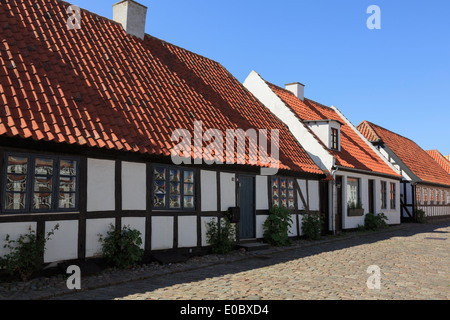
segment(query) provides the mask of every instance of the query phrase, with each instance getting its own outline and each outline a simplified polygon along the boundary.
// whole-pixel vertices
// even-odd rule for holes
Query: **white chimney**
[[[304,90],[305,86],[302,84],[298,82],[293,82],[295,83],[286,84],[285,89],[293,93],[296,97],[303,101],[304,99]]]
[[[132,0],[123,0],[113,5],[113,20],[119,23],[121,23],[127,33],[131,35],[144,39],[145,33],[146,16],[148,8]]]

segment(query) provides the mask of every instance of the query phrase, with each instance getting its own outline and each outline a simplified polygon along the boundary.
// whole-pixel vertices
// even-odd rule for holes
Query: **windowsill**
[[[43,212],[23,213],[0,213],[0,218],[3,217],[16,217],[31,216],[35,216],[46,215],[44,216],[53,215],[62,215],[60,214],[66,215],[73,214],[77,214],[81,213],[79,211],[75,211],[71,212],[64,211],[62,212]]]

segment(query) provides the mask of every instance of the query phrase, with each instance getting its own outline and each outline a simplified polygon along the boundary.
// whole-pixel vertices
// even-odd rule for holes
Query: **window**
[[[158,166],[153,167],[153,209],[170,210],[194,210],[195,208],[194,200],[195,194],[195,183],[194,170],[190,169],[184,169],[176,167]]]
[[[3,210],[8,213],[53,212],[76,210],[78,206],[78,169],[79,159],[72,158],[53,156],[18,154],[6,154],[5,159],[5,170],[3,202]]]
[[[387,182],[383,181],[381,181],[381,209],[387,209]]]
[[[417,204],[421,204],[421,202],[423,199],[421,192],[422,194],[422,187],[418,186],[416,189],[416,202]]]
[[[440,190],[441,203],[442,205],[445,204],[445,197],[444,190]]]
[[[348,177],[347,180],[347,203],[349,207],[352,207],[357,208],[361,205],[360,196],[360,180],[361,179]]]
[[[390,183],[390,208],[392,209],[396,209],[396,187],[395,183]]]
[[[334,128],[331,128],[331,149],[335,150],[339,150],[339,130]]]
[[[428,188],[424,188],[426,187],[422,188],[423,192],[423,204],[427,204],[428,202]]]
[[[294,194],[294,183],[293,179],[282,178],[276,177],[271,178],[272,184],[272,206],[285,207],[289,209],[295,209]]]
[[[430,189],[430,204],[433,204],[434,202],[435,196],[434,189],[430,188],[429,191]]]

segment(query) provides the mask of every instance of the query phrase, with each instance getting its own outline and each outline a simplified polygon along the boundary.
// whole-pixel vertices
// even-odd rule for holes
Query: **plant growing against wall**
[[[290,241],[288,235],[288,231],[293,222],[290,216],[290,212],[287,208],[283,207],[274,206],[270,211],[270,215],[266,220],[263,225],[264,235],[264,240],[268,243],[275,246],[286,246],[290,244]]]
[[[211,247],[212,253],[217,254],[226,254],[232,251],[235,245],[236,240],[236,230],[234,225],[230,222],[228,218],[220,219],[220,222],[212,220],[207,224],[207,242]]]
[[[421,209],[417,209],[415,212],[415,221],[418,223],[424,223],[425,221],[425,211]]]
[[[44,237],[37,235],[30,225],[28,234],[22,235],[21,234],[17,240],[10,239],[9,233],[6,237],[6,243],[3,247],[9,249],[10,253],[5,255],[3,258],[0,258],[0,267],[5,269],[12,276],[18,275],[24,282],[30,279],[34,273],[42,270],[43,264],[43,260],[46,244],[54,233],[59,227],[59,223],[51,230]]]
[[[386,220],[387,222],[387,217],[382,213],[377,214],[369,213],[365,215],[364,223],[364,227],[366,230],[370,230],[374,231],[383,228],[387,226]]]
[[[323,225],[323,221],[322,217],[318,214],[307,214],[303,216],[302,223],[302,232],[306,239],[311,240],[319,240],[321,236]]]
[[[102,253],[107,262],[108,263],[120,269],[128,269],[138,264],[142,258],[145,250],[141,249],[142,241],[140,231],[130,228],[130,226],[126,226],[121,229],[117,228],[111,223],[109,232],[107,232],[105,239],[101,234],[99,240],[102,245]]]

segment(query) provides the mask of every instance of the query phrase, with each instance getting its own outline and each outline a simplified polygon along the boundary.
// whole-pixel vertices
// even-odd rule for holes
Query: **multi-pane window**
[[[348,177],[347,180],[347,202],[350,207],[354,206],[355,209],[361,202],[360,199],[360,180],[361,179]]]
[[[424,188],[426,187],[422,188],[423,192],[423,204],[428,204],[428,188]]]
[[[195,194],[195,172],[191,169],[186,169],[177,167],[155,166],[153,170],[153,209],[170,210],[194,210],[195,208],[194,200]]]
[[[294,196],[294,183],[293,179],[282,178],[276,177],[271,178],[272,190],[272,206],[285,207],[289,209],[295,209]]]
[[[339,130],[335,128],[331,128],[331,149],[335,150],[339,150]]]
[[[439,204],[440,202],[440,191],[439,189],[435,189],[436,195],[436,204]]]
[[[390,207],[391,209],[395,209],[396,207],[396,187],[395,183],[390,183]]]
[[[421,204],[422,199],[423,199],[421,194],[422,192],[422,187],[419,187],[419,185],[416,189],[416,202],[417,204]]]
[[[387,209],[387,182],[385,181],[381,181],[381,209]]]
[[[434,204],[435,194],[434,189],[430,188],[429,191],[430,189],[430,204]]]
[[[5,165],[3,204],[2,209],[5,212],[15,212],[19,213],[36,212],[52,212],[72,210],[77,210],[78,192],[78,160],[72,158],[52,156],[6,154]]]

